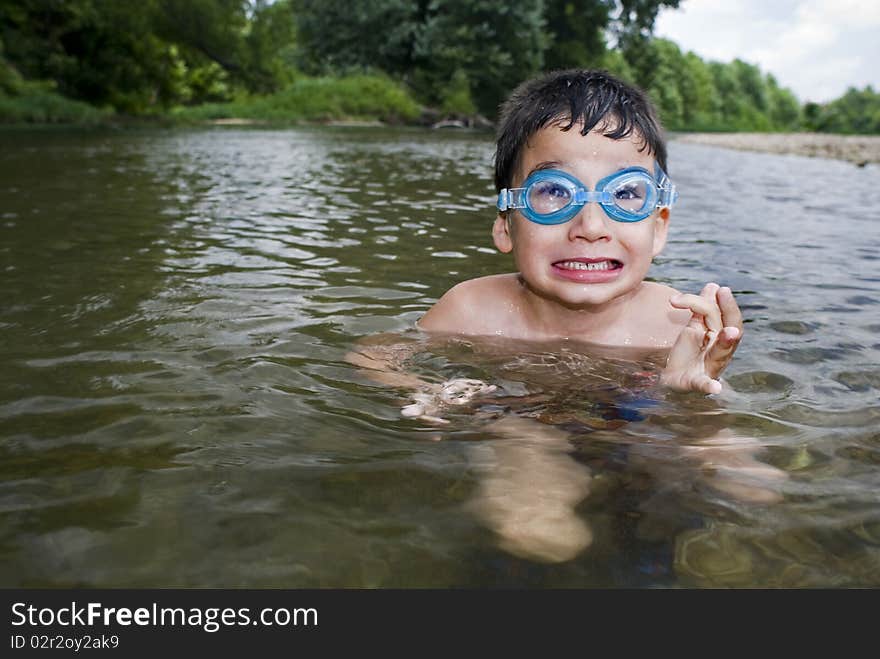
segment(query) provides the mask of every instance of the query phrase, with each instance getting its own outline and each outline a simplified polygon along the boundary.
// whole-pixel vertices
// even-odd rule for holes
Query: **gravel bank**
[[[741,150],[810,156],[846,160],[862,167],[870,163],[880,163],[880,136],[859,136],[806,133],[678,133],[671,135],[672,139],[683,142],[717,146]]]

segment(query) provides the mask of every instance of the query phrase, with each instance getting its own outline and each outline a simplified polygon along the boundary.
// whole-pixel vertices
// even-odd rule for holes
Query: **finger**
[[[696,379],[694,383],[696,390],[706,394],[719,394],[722,390],[721,382],[706,375],[704,375]]]
[[[720,287],[717,283],[712,282],[705,284],[700,293],[700,296],[710,300],[714,300]]]
[[[667,384],[671,378],[674,380],[691,369],[694,361],[701,353],[703,339],[705,335],[705,330],[701,325],[698,329],[687,325],[682,330],[668,355],[661,379]],[[672,388],[679,388],[676,384]]]
[[[741,329],[734,327],[725,327],[719,335],[716,342],[711,346],[707,355],[706,364],[706,368],[709,374],[713,377],[718,377],[731,360],[734,353],[740,341],[742,334]]]
[[[730,288],[728,287],[721,287],[717,293],[717,300],[721,311],[722,321],[725,327],[733,327],[743,330],[743,320],[741,311]]]
[[[700,295],[678,293],[670,298],[670,302],[674,307],[684,309],[689,309],[695,314],[703,317],[706,328],[719,333],[723,328],[720,309],[714,297],[711,300]]]
[[[721,332],[724,326],[722,319],[721,310],[718,301],[717,294],[721,287],[717,283],[711,282],[705,285],[700,293],[700,297],[704,298],[710,305],[711,312],[706,317],[706,324],[710,331]]]
[[[731,347],[735,348],[741,340],[743,333],[742,329],[738,327],[726,326],[719,335],[718,342],[721,346],[727,348]]]

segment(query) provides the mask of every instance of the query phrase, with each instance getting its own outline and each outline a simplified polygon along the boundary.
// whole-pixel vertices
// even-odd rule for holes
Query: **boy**
[[[672,349],[660,381],[672,389],[712,394],[721,392],[720,376],[742,337],[742,317],[730,289],[707,283],[699,295],[682,294],[667,286],[643,281],[652,260],[664,248],[675,190],[667,175],[666,148],[653,107],[642,92],[601,71],[576,70],[551,73],[520,85],[502,107],[495,159],[495,178],[499,211],[492,232],[495,245],[502,253],[512,253],[519,272],[464,281],[447,292],[417,324],[425,331],[537,340],[567,338],[606,345]]]
[[[418,321],[426,332],[537,341],[566,339],[609,346],[671,350],[659,382],[673,390],[720,393],[719,375],[728,364],[742,336],[742,316],[729,288],[707,283],[699,295],[680,293],[667,286],[644,281],[652,260],[664,247],[676,189],[667,176],[666,148],[653,107],[643,93],[602,71],[575,70],[551,73],[520,85],[502,107],[495,158],[495,178],[499,212],[491,231],[498,250],[512,254],[519,272],[472,279],[455,285]],[[470,506],[498,536],[500,545],[515,555],[551,562],[570,560],[591,543],[592,531],[574,510],[590,489],[590,472],[572,460],[565,431],[512,414],[495,421],[489,431],[506,441],[474,449],[484,472],[478,493]],[[441,384],[428,383],[401,367],[408,349],[374,345],[349,354],[348,360],[364,368],[376,382],[417,391],[401,414],[442,425],[441,410],[496,390],[494,385],[461,377]],[[776,499],[776,492],[741,483],[738,476],[764,481],[778,479],[779,471],[752,459],[753,442],[720,435],[685,451],[729,473],[711,477],[716,488],[746,499],[768,502]]]

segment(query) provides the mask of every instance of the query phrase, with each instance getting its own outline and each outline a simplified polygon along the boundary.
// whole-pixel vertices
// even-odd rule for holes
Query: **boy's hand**
[[[425,387],[419,392],[413,395],[413,403],[402,408],[401,414],[406,417],[413,417],[435,424],[448,424],[449,421],[438,416],[441,410],[448,405],[462,405],[467,403],[477,396],[495,391],[497,387],[476,379],[456,378],[440,384],[432,384]]]
[[[677,308],[691,310],[692,317],[671,349],[661,380],[662,384],[679,391],[697,391],[709,394],[721,393],[721,382],[717,379],[730,361],[742,337],[743,331],[742,315],[730,289],[710,282],[704,287],[699,295],[679,294],[672,296],[670,303]]]

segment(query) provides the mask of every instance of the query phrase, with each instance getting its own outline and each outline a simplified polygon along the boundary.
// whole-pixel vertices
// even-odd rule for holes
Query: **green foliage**
[[[516,84],[545,68],[602,67],[645,89],[653,98],[667,127],[678,130],[815,130],[845,132],[880,132],[880,101],[874,89],[852,89],[832,103],[801,105],[791,92],[747,61],[705,62],[692,52],[684,54],[674,42],[650,37],[657,14],[662,7],[678,7],[678,0],[233,0],[0,0],[0,96],[5,121],[92,121],[107,114],[87,107],[110,108],[129,115],[165,114],[170,107],[180,117],[238,117],[290,121],[341,119],[413,120],[421,114],[417,100],[449,116],[495,115],[499,104]]]
[[[478,111],[493,117],[500,102],[514,86],[543,68],[601,66],[607,55],[605,29],[612,25],[617,36],[649,32],[660,6],[678,6],[678,0],[375,0],[371,2],[344,2],[340,0],[295,0],[298,28],[299,66],[308,73],[339,73],[379,69],[404,80],[426,104],[443,106],[466,104],[469,96]],[[629,70],[622,58],[612,58],[610,64],[618,69]],[[463,79],[469,84],[467,96],[460,87]]]
[[[739,59],[735,59],[730,65],[734,76],[737,80],[739,89],[744,96],[744,101],[760,113],[767,113],[769,106],[768,95],[761,72],[757,66],[749,64]]]
[[[461,70],[457,70],[453,75],[451,80],[442,92],[441,97],[442,100],[440,109],[445,115],[458,116],[470,116],[476,113],[476,107],[472,99],[470,89],[470,84],[465,72]]]
[[[617,34],[619,39],[624,40],[634,37],[642,37],[650,35],[658,13],[661,7],[677,8],[681,0],[609,0],[604,4],[612,4],[615,8],[615,13],[610,28]]]
[[[708,65],[704,62],[693,52],[688,52],[684,57],[682,74],[679,86],[683,99],[683,106],[682,125],[693,130],[710,130],[718,127],[720,123],[721,105],[721,99],[713,83],[712,74]]]
[[[468,97],[479,111],[494,116],[498,104],[514,85],[541,69],[545,41],[542,0],[375,0],[371,2],[347,2],[340,0],[296,0],[299,64],[305,72],[316,74],[379,70],[399,76],[412,86],[418,96],[429,104],[466,106]],[[468,90],[460,88],[462,81],[467,82]]]
[[[288,112],[297,118],[308,120],[352,118],[356,119],[413,120],[420,114],[420,108],[402,88],[387,77],[374,75],[354,75],[340,78],[323,77],[319,78],[302,78],[283,91],[264,100],[267,111],[279,112],[278,118],[285,118]]]
[[[839,98],[823,106],[809,103],[805,110],[806,119],[810,129],[826,132],[851,133],[880,133],[880,93],[874,91],[871,85],[862,90],[851,87]]]
[[[412,66],[412,52],[421,20],[421,3],[405,0],[372,0],[368,2],[353,2],[349,0],[294,0],[297,29],[297,63],[304,72],[311,74],[323,74],[378,69],[394,74],[405,74]]]
[[[260,0],[256,6],[249,24],[244,31],[244,64],[247,75],[245,79],[251,91],[272,91],[284,87],[294,79],[296,21],[291,2],[284,1],[267,4],[266,0]]]
[[[539,0],[432,0],[427,4],[426,17],[419,30],[414,50],[414,71],[412,83],[418,95],[431,103],[441,102],[440,91],[448,86],[458,71],[465,73],[470,84],[470,93],[479,111],[493,117],[500,103],[514,86],[541,69],[545,40],[543,16],[543,2]]]
[[[208,63],[187,68],[184,75],[185,79],[183,87],[179,96],[179,101],[191,104],[230,101],[233,96],[233,86],[226,71],[214,61]]]
[[[156,3],[154,17],[155,30],[162,38],[177,45],[189,65],[197,67],[213,63],[223,70],[228,78],[251,92],[264,93],[277,90],[292,79],[290,62],[293,45],[295,30],[295,23],[291,2],[283,0],[273,3],[263,0],[151,0]]]
[[[26,81],[12,65],[4,59],[3,44],[0,40],[0,123],[66,123],[89,124],[97,123],[109,116],[110,112],[106,110],[100,110],[89,104],[65,98],[56,92],[54,83],[49,81]]]
[[[780,88],[774,77],[768,74],[765,78],[769,100],[769,111],[771,122],[776,129],[783,130],[798,130],[802,125],[802,113],[799,102],[793,93],[789,89]]]
[[[544,56],[547,69],[561,69],[590,66],[599,63],[606,51],[605,29],[611,18],[610,12],[614,3],[600,0],[545,0],[546,29],[549,36],[547,49]]]
[[[55,123],[96,124],[108,118],[112,113],[108,110],[101,110],[87,103],[66,98],[53,91],[50,83],[20,82],[14,94],[7,94],[0,90],[0,124],[15,123]]]
[[[221,104],[206,104],[191,108],[182,107],[174,109],[173,116],[185,121],[199,121],[215,119],[237,118],[286,123],[340,120],[379,120],[387,122],[412,121],[421,114],[421,108],[401,86],[385,76],[361,74],[341,77],[301,77],[283,90],[271,95],[257,96]]]
[[[0,40],[0,94],[13,95],[17,94],[23,84],[23,79],[16,69],[7,62],[3,56],[3,44]]]
[[[6,55],[26,79],[52,80],[61,94],[99,106],[109,105],[126,114],[159,113],[172,104],[230,97],[230,86],[240,86],[251,91],[271,91],[292,80],[281,58],[285,46],[292,43],[295,27],[288,0],[271,3],[266,0],[141,0],[135,4],[111,0],[0,0],[0,37],[6,46]]]
[[[627,40],[623,53],[633,72],[636,83],[646,90],[655,102],[665,125],[673,130],[733,130],[750,131],[795,130],[800,129],[802,115],[799,103],[791,91],[780,87],[772,76],[762,74],[758,67],[739,60],[728,63],[714,62],[706,63],[692,52],[683,55],[677,45],[669,40],[643,37],[632,37]]]
[[[636,76],[635,72],[620,50],[606,50],[602,55],[597,64],[598,68],[606,70],[631,84],[636,84]]]
[[[657,107],[663,122],[668,128],[677,129],[683,126],[685,95],[680,88],[686,66],[685,60],[677,45],[667,39],[630,39],[625,53],[632,66],[638,83],[651,97]]]

